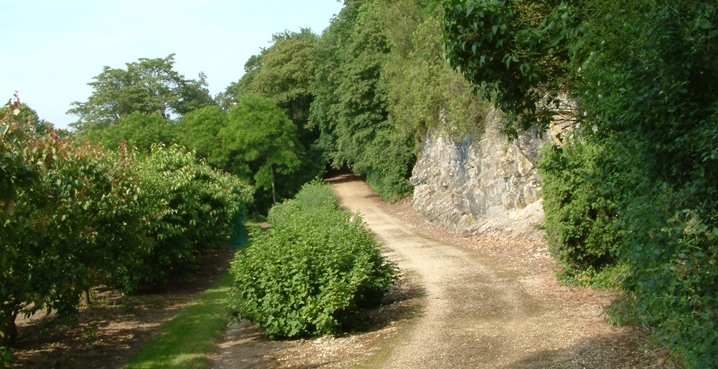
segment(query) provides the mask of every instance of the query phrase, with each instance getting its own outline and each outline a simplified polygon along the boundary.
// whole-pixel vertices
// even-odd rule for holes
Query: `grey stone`
[[[543,221],[540,180],[536,165],[539,147],[550,139],[538,137],[536,131],[524,132],[518,139],[511,142],[500,130],[504,123],[494,111],[486,119],[484,132],[466,138],[459,142],[436,132],[428,133],[421,147],[417,162],[412,173],[411,182],[414,186],[414,206],[429,222],[442,226],[450,232],[463,236],[483,234],[501,238],[543,240],[545,235],[538,227]]]

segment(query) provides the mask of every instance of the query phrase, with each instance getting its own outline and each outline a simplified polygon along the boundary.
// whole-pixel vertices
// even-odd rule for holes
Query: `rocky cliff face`
[[[442,226],[451,232],[464,236],[482,234],[502,238],[542,240],[545,234],[536,227],[544,221],[539,176],[535,166],[539,147],[548,140],[538,138],[535,131],[526,132],[517,140],[510,142],[499,130],[503,124],[494,111],[486,118],[484,133],[468,136],[460,143],[436,133],[428,134],[421,148],[411,181],[414,186],[414,206],[430,222]]]

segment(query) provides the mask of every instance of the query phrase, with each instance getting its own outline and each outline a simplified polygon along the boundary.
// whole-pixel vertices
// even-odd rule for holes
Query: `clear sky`
[[[92,90],[87,84],[107,66],[124,69],[126,63],[142,58],[163,58],[175,52],[175,70],[189,78],[196,79],[199,72],[206,72],[211,93],[215,95],[242,76],[244,64],[248,58],[268,46],[272,35],[286,30],[297,31],[301,28],[309,28],[319,35],[329,24],[332,17],[340,11],[342,3],[334,0],[54,0],[0,0],[0,32],[3,50],[0,54],[0,99],[4,104],[17,90],[22,101],[37,111],[40,117],[63,129],[78,117],[65,114],[73,101],[86,101]]]

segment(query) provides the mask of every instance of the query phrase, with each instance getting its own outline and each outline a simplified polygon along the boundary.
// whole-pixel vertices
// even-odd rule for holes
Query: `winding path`
[[[335,179],[334,188],[342,206],[354,212],[360,212],[367,224],[390,251],[390,257],[398,262],[400,267],[418,274],[420,284],[425,290],[427,300],[425,310],[406,338],[399,342],[382,367],[391,368],[535,368],[555,367],[582,368],[588,364],[581,362],[583,348],[596,338],[580,329],[586,322],[586,311],[577,312],[553,299],[532,292],[532,280],[521,275],[520,271],[510,269],[485,258],[472,251],[445,244],[422,236],[410,225],[403,223],[380,210],[376,194],[362,181],[350,176]],[[587,315],[600,315],[598,308]],[[587,367],[596,367],[595,362]]]
[[[387,256],[410,276],[411,284],[423,291],[421,311],[406,323],[393,326],[362,334],[287,341],[271,341],[263,337],[261,330],[245,321],[229,326],[210,365],[212,369],[247,368],[466,368],[595,368],[654,367],[658,355],[641,348],[641,342],[627,329],[608,327],[601,316],[602,308],[590,291],[557,287],[552,276],[527,270],[497,261],[470,249],[446,244],[422,235],[427,233],[384,212],[381,201],[365,182],[347,174],[331,180],[342,206],[353,212],[359,212],[368,226],[386,247]],[[384,332],[398,333],[381,338]],[[645,360],[635,361],[641,355]]]

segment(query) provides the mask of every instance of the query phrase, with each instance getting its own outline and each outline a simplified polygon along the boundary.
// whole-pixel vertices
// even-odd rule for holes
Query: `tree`
[[[228,120],[228,115],[222,111],[220,106],[215,105],[204,107],[191,112],[182,117],[177,124],[178,134],[180,143],[190,149],[194,150],[199,158],[206,159],[209,164],[219,169],[228,170],[228,165],[230,161],[230,152],[224,145],[219,135],[220,131],[227,126]]]
[[[473,83],[476,92],[488,99],[493,99],[496,106],[507,114],[506,132],[513,136],[517,135],[517,129],[527,129],[536,123],[545,129],[550,124],[556,108],[560,105],[559,93],[566,92],[565,85],[571,74],[568,67],[571,58],[583,44],[582,38],[585,28],[582,24],[585,14],[581,9],[590,8],[582,0],[566,3],[548,0],[531,2],[524,1],[449,0],[444,5],[444,18],[442,23],[444,30],[443,48],[451,65]]]
[[[34,132],[42,136],[48,129],[55,129],[53,124],[45,120],[40,118],[37,112],[25,103],[22,103],[17,116],[21,122],[29,124],[30,128]]]
[[[173,122],[166,119],[158,113],[150,114],[139,112],[133,112],[124,118],[118,123],[97,132],[101,142],[104,147],[110,149],[117,149],[124,140],[131,147],[136,147],[144,153],[149,153],[153,144],[162,143],[168,145],[177,140],[177,136],[176,132],[177,128]]]
[[[78,115],[79,120],[69,125],[82,134],[114,125],[133,112],[152,114],[157,113],[166,118],[176,115],[181,115],[200,107],[212,104],[213,101],[206,87],[206,77],[201,72],[198,80],[189,80],[174,70],[174,53],[164,58],[153,59],[141,58],[136,62],[126,63],[127,69],[116,69],[105,66],[103,72],[93,78],[95,81],[88,83],[93,89],[93,93],[86,102],[73,102],[68,114]]]
[[[302,167],[291,175],[278,175],[276,194],[281,197],[292,197],[303,184],[323,174],[327,161],[316,142],[319,137],[319,127],[308,124],[310,106],[314,99],[312,88],[314,77],[315,61],[312,55],[317,38],[309,29],[301,29],[299,33],[287,31],[273,35],[271,46],[262,50],[260,54],[252,56],[245,65],[245,75],[237,82],[227,88],[225,95],[233,98],[223,103],[231,107],[244,94],[251,93],[271,99],[283,110],[296,126],[298,142],[307,151],[299,156]],[[261,206],[266,203],[258,199],[257,203]],[[256,195],[263,196],[260,190]]]
[[[387,199],[405,196],[412,188],[408,180],[415,160],[414,135],[399,130],[390,116],[386,85],[391,83],[384,79],[385,67],[392,59],[392,44],[387,31],[387,23],[403,21],[399,17],[393,18],[392,2],[375,0],[371,1],[346,1],[345,6],[316,44],[314,52],[316,75],[313,87],[315,98],[311,106],[310,122],[319,127],[321,132],[318,144],[324,151],[334,168],[348,167],[357,174],[365,176],[374,189]],[[390,152],[397,155],[389,157],[385,152]]]
[[[245,95],[231,111],[229,115],[228,125],[220,131],[220,136],[228,148],[236,153],[233,171],[247,173],[249,166],[254,166],[257,170],[251,170],[256,187],[266,189],[272,187],[272,201],[276,203],[275,177],[276,173],[287,174],[292,173],[298,169],[300,164],[299,154],[304,150],[297,140],[296,127],[283,111],[270,99],[258,96],[250,93]]]
[[[285,31],[272,36],[273,45],[262,50],[260,54],[251,56],[245,65],[245,75],[237,82],[231,84],[221,96],[226,110],[236,103],[241,96],[247,93],[252,93],[272,99],[282,108],[297,127],[300,142],[307,148],[318,139],[319,131],[317,127],[308,125],[310,105],[314,99],[314,95],[312,91],[316,62],[312,56],[313,50],[318,38],[311,30],[303,28],[298,32]]]
[[[55,309],[61,317],[72,316],[79,301],[78,295],[92,286],[97,272],[107,271],[106,265],[113,263],[112,250],[128,252],[142,246],[142,220],[134,215],[143,211],[134,200],[138,194],[136,180],[129,172],[130,168],[124,160],[116,160],[124,154],[106,153],[88,144],[78,147],[59,137],[55,131],[49,130],[43,136],[29,135],[19,142],[26,159],[25,166],[35,174],[35,180],[31,186],[17,186],[11,212],[1,214],[9,220],[0,225],[0,243],[2,247],[2,270],[0,274],[0,346],[11,345],[16,335],[15,318],[21,313],[30,314],[42,309]]]
[[[248,83],[248,87],[251,91],[274,100],[280,107],[284,109],[298,128],[302,137],[313,132],[301,133],[308,130],[306,126],[308,120],[310,104],[313,100],[312,85],[315,61],[310,56],[318,37],[308,29],[301,29],[300,32],[286,32],[273,35],[273,45],[261,53],[261,67],[258,67]],[[315,135],[311,140],[316,139]]]
[[[0,220],[4,224],[6,220],[7,212],[12,210],[19,189],[31,186],[36,179],[37,174],[34,168],[29,164],[26,153],[23,149],[22,142],[27,139],[28,132],[27,121],[21,117],[23,105],[17,95],[0,109],[0,157],[2,164],[0,168],[0,212],[3,216]]]

